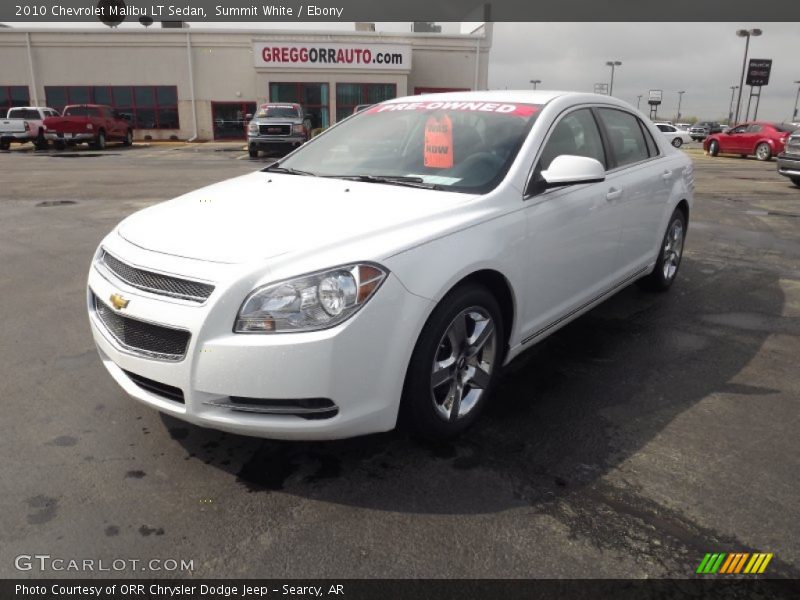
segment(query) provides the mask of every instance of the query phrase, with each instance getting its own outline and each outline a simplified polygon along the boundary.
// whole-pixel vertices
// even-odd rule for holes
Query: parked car
[[[292,103],[269,103],[261,105],[248,126],[248,148],[250,157],[254,158],[258,156],[260,150],[291,150],[301,145],[310,139],[311,121],[300,104]]]
[[[784,150],[784,145],[793,128],[784,124],[763,122],[759,121],[740,124],[725,133],[714,134],[705,139],[703,146],[710,156],[716,156],[720,154],[738,154],[743,157],[755,155],[758,160],[767,161]]]
[[[691,135],[686,131],[680,129],[673,125],[666,123],[655,123],[655,125],[659,130],[674,147],[679,148],[685,143],[688,143],[692,141]]]
[[[690,123],[676,123],[675,126],[680,129],[685,131],[689,131],[689,130],[692,126],[692,124]]]
[[[0,121],[0,149],[7,150],[11,143],[23,143],[32,142],[37,149],[43,149],[47,147],[47,141],[45,135],[44,120],[49,117],[58,117],[58,112],[48,107],[14,107],[9,109],[5,118]]]
[[[288,156],[259,171],[203,188],[128,216],[100,243],[89,270],[87,301],[91,330],[105,368],[128,394],[147,405],[197,425],[254,436],[290,439],[333,439],[391,430],[401,416],[425,436],[444,439],[468,428],[488,402],[502,365],[636,280],[649,290],[667,291],[679,270],[693,197],[693,171],[690,157],[675,148],[630,105],[607,95],[542,91],[486,91],[423,95],[387,101],[340,122]]]
[[[703,141],[708,136],[715,133],[719,133],[723,131],[723,126],[717,122],[699,122],[690,128],[689,131],[692,140],[697,141]]]
[[[788,138],[785,144],[785,150],[777,155],[777,165],[778,173],[789,178],[796,186],[800,187],[800,129],[796,129]]]
[[[54,142],[57,148],[62,149],[68,144],[86,143],[98,149],[105,149],[107,141],[120,141],[127,146],[131,146],[133,142],[133,129],[131,123],[120,113],[109,106],[93,104],[66,105],[61,117],[49,117],[44,121],[45,137]]]

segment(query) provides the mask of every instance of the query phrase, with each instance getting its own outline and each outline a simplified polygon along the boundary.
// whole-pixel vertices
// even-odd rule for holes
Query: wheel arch
[[[509,279],[499,271],[491,268],[481,268],[464,276],[452,285],[441,295],[442,299],[458,287],[473,283],[485,287],[496,299],[500,308],[503,321],[503,357],[507,354],[517,312],[517,304],[515,295]]]

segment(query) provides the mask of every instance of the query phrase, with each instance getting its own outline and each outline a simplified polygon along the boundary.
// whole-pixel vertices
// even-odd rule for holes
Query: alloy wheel
[[[663,276],[666,281],[671,281],[674,277],[678,269],[682,255],[684,240],[684,228],[681,220],[676,218],[672,223],[666,236],[662,253],[663,259]]]
[[[435,412],[445,421],[455,421],[466,416],[475,408],[490,382],[497,349],[497,331],[493,320],[488,312],[481,307],[475,306],[463,310],[455,317],[447,328],[438,345],[432,366],[430,390]]]

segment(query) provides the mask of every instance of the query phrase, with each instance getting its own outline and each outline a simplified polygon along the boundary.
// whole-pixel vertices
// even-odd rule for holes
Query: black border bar
[[[390,0],[76,0],[3,0],[0,4],[0,22],[62,22],[77,23],[97,20],[101,15],[90,12],[102,6],[107,11],[108,5],[123,3],[128,11],[136,11],[124,20],[136,22],[141,15],[157,21],[224,22],[250,22],[254,24],[269,22],[329,22],[333,21],[400,22],[416,21],[469,22],[493,21],[498,22],[706,22],[785,22],[800,21],[800,2],[793,0],[700,0],[556,0]],[[284,7],[266,17],[263,10],[265,6]],[[229,9],[247,9],[256,8],[255,14],[237,12]],[[186,8],[202,10],[202,14],[184,14]],[[227,14],[218,14],[217,7],[228,9]]]
[[[455,580],[430,579],[426,580],[316,580],[196,579],[152,580],[138,579],[80,579],[0,580],[0,597],[4,600],[40,599],[67,600],[133,600],[262,600],[266,599],[309,600],[316,598],[331,600],[555,600],[563,599],[592,600],[607,598],[615,600],[686,599],[708,600],[795,599],[800,595],[800,580],[759,579],[742,576],[729,578],[715,577],[674,580]],[[322,590],[318,596],[310,588]]]

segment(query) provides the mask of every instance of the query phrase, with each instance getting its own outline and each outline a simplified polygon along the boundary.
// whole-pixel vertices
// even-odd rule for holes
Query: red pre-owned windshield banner
[[[525,117],[529,117],[540,110],[540,105],[512,103],[465,101],[428,101],[426,102],[394,102],[376,105],[364,112],[368,114],[375,114],[385,112],[427,110],[451,110],[464,111],[487,112]]]

